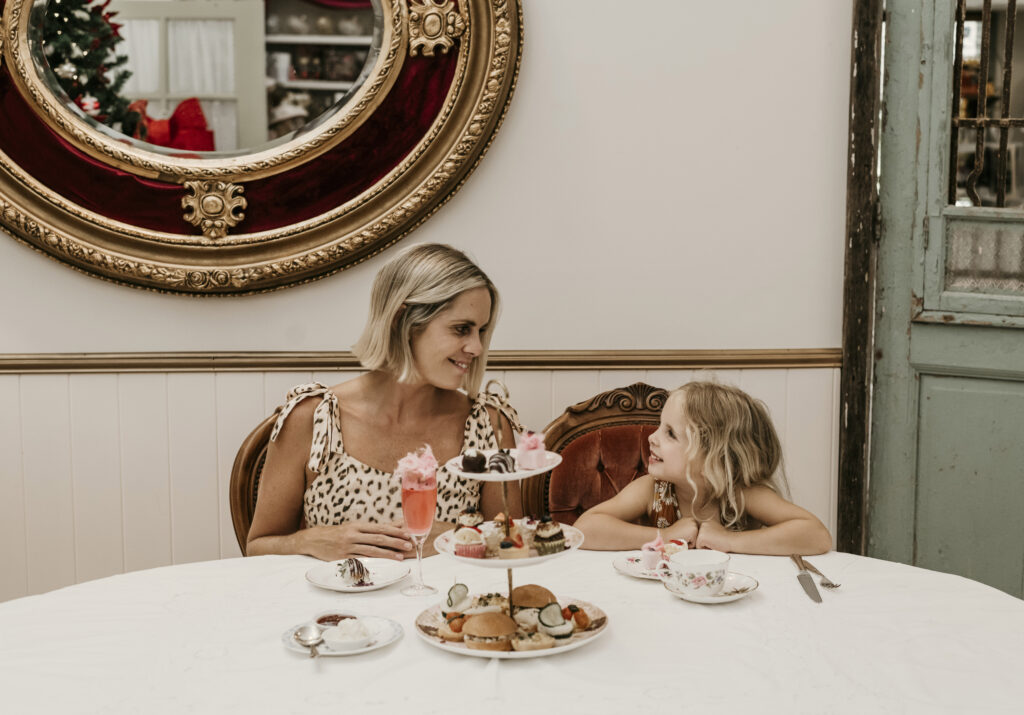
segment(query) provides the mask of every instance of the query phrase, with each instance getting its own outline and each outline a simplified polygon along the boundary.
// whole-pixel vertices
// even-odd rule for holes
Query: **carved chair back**
[[[630,482],[646,473],[649,456],[648,436],[657,429],[668,391],[642,383],[636,383],[627,387],[610,390],[566,408],[565,412],[550,423],[544,431],[547,448],[562,455],[563,462],[551,472],[524,480],[522,488],[524,510],[527,515],[538,517],[548,512],[558,522],[572,524],[583,511],[612,497]]]

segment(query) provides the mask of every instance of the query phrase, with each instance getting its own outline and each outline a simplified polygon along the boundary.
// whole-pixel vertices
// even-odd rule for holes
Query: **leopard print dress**
[[[340,406],[336,395],[319,382],[295,386],[289,392],[271,434],[271,441],[275,440],[292,409],[304,399],[317,397],[321,399],[314,411],[313,434],[308,466],[316,476],[304,493],[304,516],[306,526],[339,524],[349,520],[362,520],[380,523],[390,522],[401,518],[401,485],[394,475],[366,465],[345,452],[342,438]],[[453,475],[442,465],[437,472],[438,491],[436,519],[453,523],[458,514],[470,506],[479,507],[480,482]],[[462,451],[469,449],[496,449],[498,445],[486,407],[494,402],[482,391],[473,403],[465,424]],[[500,407],[512,424],[517,425],[519,420],[507,403]]]

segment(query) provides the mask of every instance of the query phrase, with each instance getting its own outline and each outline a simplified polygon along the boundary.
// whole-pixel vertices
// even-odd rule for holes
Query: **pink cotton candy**
[[[409,453],[399,460],[395,474],[405,482],[407,478],[412,479],[416,482],[403,488],[433,489],[436,485],[436,471],[438,463],[432,452],[430,445],[426,445],[415,452]]]

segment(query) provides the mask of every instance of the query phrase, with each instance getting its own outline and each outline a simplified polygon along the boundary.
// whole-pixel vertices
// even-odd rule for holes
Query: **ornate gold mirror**
[[[114,0],[0,0],[0,225],[13,236],[59,260],[106,279],[161,291],[200,294],[241,294],[276,289],[329,275],[385,249],[421,223],[459,188],[491,142],[511,98],[521,54],[522,12],[518,0],[187,0],[183,2]],[[249,136],[224,150],[208,139],[227,135],[206,126],[202,108],[237,100],[214,93],[200,99],[165,91],[164,99],[179,106],[165,121],[147,117],[147,96],[127,97],[119,107],[132,106],[136,114],[116,113],[94,97],[97,71],[77,60],[90,51],[103,53],[103,92],[117,84],[117,54],[97,39],[69,44],[60,23],[102,22],[117,34],[136,5],[156,14],[166,5],[175,17],[132,26],[136,36],[156,26],[151,44],[197,46],[195,26],[168,27],[196,16],[235,24],[210,47],[232,46],[236,58],[233,82],[242,86],[241,70],[255,77],[254,105],[237,99],[238,137]],[[277,118],[294,119],[304,93],[326,95],[296,123],[274,126]],[[329,5],[363,15],[359,29],[325,10]],[[336,46],[364,45],[346,67]],[[191,56],[192,74],[216,74]],[[337,38],[338,30],[353,29],[352,37]]]

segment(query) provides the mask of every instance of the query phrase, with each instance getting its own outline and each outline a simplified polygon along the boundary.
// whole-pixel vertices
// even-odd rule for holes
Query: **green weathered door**
[[[1005,208],[950,205],[950,182],[957,0],[887,0],[880,172],[881,227],[879,237],[875,321],[875,350],[867,530],[869,555],[967,576],[1020,597],[1024,588],[1024,209],[1008,187]],[[991,56],[1003,59],[1004,39],[997,21],[991,36]],[[979,143],[991,160],[990,144],[998,145],[1001,129],[987,129]],[[960,152],[977,141],[975,128],[959,129]],[[1007,130],[1010,153],[1016,156],[1022,130]],[[1001,69],[989,74],[998,98],[1006,78]],[[1001,116],[1001,101],[988,103],[989,116]],[[984,90],[975,104],[985,105]],[[1022,64],[1015,80],[1024,80]],[[981,0],[966,9],[982,8]]]

